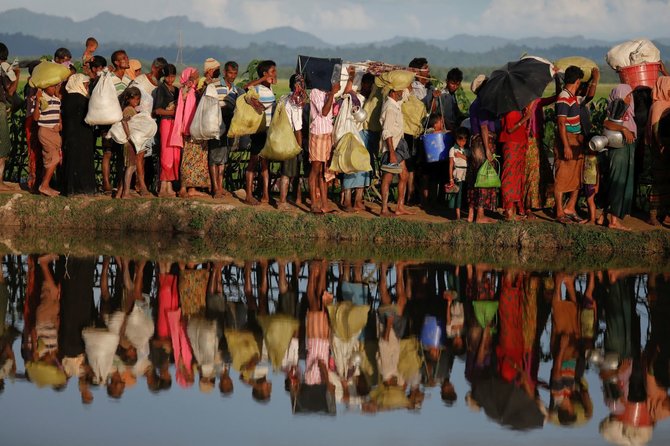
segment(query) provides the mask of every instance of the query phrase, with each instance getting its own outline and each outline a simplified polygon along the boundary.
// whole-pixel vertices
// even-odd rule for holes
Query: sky
[[[163,0],[117,0],[111,2],[72,0],[3,0],[1,9],[25,7],[33,11],[68,17],[78,21],[89,18],[103,11],[107,11],[144,20],[158,19],[176,15],[185,15],[210,27],[221,26],[244,32],[254,32],[280,26],[290,26],[313,34],[329,43],[370,42],[383,40],[398,36],[418,38],[444,39],[457,34],[491,35],[509,38],[577,35],[608,40],[622,40],[638,37],[656,38],[670,36],[666,23],[670,15],[670,0],[413,0],[368,0],[362,1],[340,0],[190,0],[186,2],[175,2]]]

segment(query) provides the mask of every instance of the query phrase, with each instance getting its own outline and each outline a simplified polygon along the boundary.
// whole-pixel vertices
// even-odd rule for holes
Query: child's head
[[[429,116],[428,121],[428,128],[432,128],[435,132],[439,132],[444,130],[444,122],[441,116],[441,115],[433,113]]]
[[[458,146],[462,148],[466,146],[470,135],[470,133],[468,129],[464,127],[459,127],[454,133],[455,141]]]
[[[234,61],[227,61],[224,65],[224,71],[223,76],[225,81],[230,84],[234,83],[237,77],[239,69],[239,65]]]
[[[125,109],[128,106],[132,107],[136,107],[139,105],[141,98],[141,93],[138,87],[131,86],[131,87],[126,88],[119,98],[120,99],[121,107]]]
[[[98,55],[94,55],[87,63],[92,76],[94,78],[105,68],[107,67],[107,60],[103,57]]]
[[[9,53],[8,48],[4,43],[0,42],[0,62],[3,62],[7,60],[8,58]]]
[[[85,44],[86,48],[86,52],[91,53],[95,52],[97,50],[98,46],[98,41],[93,37],[88,37]]]
[[[66,48],[61,47],[56,50],[54,54],[54,62],[57,63],[62,64],[71,61],[72,57],[71,51]]]
[[[163,67],[161,75],[162,79],[163,77],[163,82],[171,87],[173,85],[176,79],[177,71],[176,66],[172,64],[168,64]]]
[[[276,63],[271,60],[264,60],[259,63],[257,67],[257,74],[259,78],[268,77],[268,82],[271,84],[276,84],[277,80]]]
[[[460,87],[463,80],[463,72],[458,68],[453,68],[447,73],[446,80],[446,87],[450,94],[454,94]]]
[[[55,96],[61,89],[61,83],[55,85],[49,86],[43,89],[43,91],[47,94],[51,96]]]

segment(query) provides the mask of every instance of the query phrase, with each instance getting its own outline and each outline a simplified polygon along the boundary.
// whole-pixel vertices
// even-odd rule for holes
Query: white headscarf
[[[77,93],[82,95],[85,97],[89,97],[88,89],[86,85],[89,81],[89,77],[86,75],[81,73],[77,73],[70,76],[66,85],[66,91],[69,93]]]

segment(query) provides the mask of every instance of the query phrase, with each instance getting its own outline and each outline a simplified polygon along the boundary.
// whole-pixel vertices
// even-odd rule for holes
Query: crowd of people
[[[336,414],[338,407],[368,413],[392,410],[418,411],[427,393],[438,392],[446,407],[463,400],[471,409],[490,414],[498,396],[513,398],[522,410],[495,417],[497,422],[515,429],[541,428],[545,423],[576,427],[591,422],[597,390],[586,385],[587,369],[600,374],[605,402],[612,413],[599,426],[606,439],[618,433],[645,444],[655,424],[670,416],[670,349],[667,319],[670,311],[666,297],[670,284],[667,274],[642,274],[620,270],[577,273],[537,273],[473,263],[461,266],[415,262],[371,263],[361,261],[273,260],[184,263],[136,261],[120,257],[79,258],[53,255],[6,256],[6,270],[25,278],[25,282],[4,276],[0,286],[0,383],[8,378],[27,380],[35,385],[61,390],[73,383],[79,388],[82,404],[92,404],[99,388],[105,389],[108,398],[119,399],[142,381],[153,394],[170,390],[174,379],[180,387],[229,395],[235,391],[249,392],[256,402],[267,402],[275,392],[271,377],[283,376],[293,413]],[[455,388],[452,377],[453,365],[462,361],[468,388]],[[540,363],[550,361],[550,373],[542,377]],[[13,352],[18,338],[23,362]],[[648,319],[648,333],[641,330],[641,318]]]
[[[557,77],[555,95],[532,101],[528,106],[497,116],[481,106],[476,98],[467,111],[457,97],[463,81],[463,72],[455,67],[448,72],[442,89],[431,75],[426,58],[411,59],[406,69],[415,73],[415,79],[405,87],[379,88],[379,73],[366,72],[354,88],[355,66],[348,67],[349,82],[334,82],[331,89],[308,89],[302,72],[290,76],[290,93],[278,99],[273,89],[277,82],[277,66],[272,60],[259,61],[248,82],[238,86],[239,64],[207,58],[201,70],[188,66],[180,72],[162,56],[155,59],[147,72],[123,50],[114,51],[109,61],[96,53],[97,40],[88,38],[79,71],[74,68],[72,54],[66,47],[55,51],[53,62],[71,67],[71,76],[61,83],[41,89],[26,85],[24,96],[26,107],[25,129],[29,155],[27,188],[47,196],[105,193],[122,198],[137,196],[182,197],[212,196],[219,199],[228,194],[224,179],[231,151],[244,150],[250,152],[241,200],[250,205],[273,202],[281,209],[289,208],[288,193],[293,190],[293,203],[317,213],[366,211],[365,190],[379,177],[382,216],[411,214],[410,205],[418,205],[427,210],[444,203],[459,220],[463,210],[469,222],[490,223],[500,207],[506,220],[534,219],[535,212],[553,203],[557,222],[599,224],[618,229],[629,229],[621,222],[632,211],[639,153],[650,147],[653,182],[648,220],[652,225],[669,225],[667,135],[663,122],[670,107],[670,78],[662,75],[653,88],[632,88],[626,84],[617,85],[610,94],[605,129],[623,133],[624,147],[596,153],[588,146],[593,131],[588,104],[594,97],[600,76],[597,68],[588,74],[572,65]],[[136,148],[131,141],[121,145],[105,137],[109,126],[90,126],[85,122],[88,100],[102,73],[111,72],[123,113],[124,128],[138,111],[147,110],[157,122],[158,134],[153,145]],[[266,119],[264,130],[249,135],[197,141],[190,135],[190,125],[200,99],[210,87],[215,89],[225,128],[229,130],[240,96]],[[330,163],[335,142],[333,124],[344,100],[349,98],[361,108],[368,100],[375,104],[363,121],[356,123],[358,132],[370,155],[372,171],[334,174]],[[297,143],[304,151],[293,158],[281,162],[278,173],[278,198],[271,197],[271,161],[260,155],[267,141],[267,132],[278,104],[284,106]],[[6,114],[17,97],[20,69],[8,63],[8,48],[0,43],[0,61],[3,65],[0,99],[8,105],[0,119],[0,178],[10,149]],[[412,100],[423,105],[419,124],[425,132],[450,132],[454,143],[444,158],[428,163],[422,136],[408,130],[404,105]],[[500,187],[477,187],[477,176],[484,163],[494,163],[500,157]],[[545,147],[545,107],[556,106],[555,147]],[[103,154],[100,185],[96,183],[94,159],[97,139],[102,135]],[[481,74],[469,84],[475,96],[486,85],[487,77]],[[397,206],[392,213],[388,204],[392,184],[398,180]],[[611,115],[623,101],[626,110],[622,117]],[[578,204],[580,195],[586,199],[585,219]],[[3,182],[0,190],[14,190],[16,185]],[[113,162],[118,164],[116,179],[112,177]],[[157,172],[149,160],[157,158]],[[305,186],[310,198],[302,197]],[[28,66],[31,74],[37,62]],[[57,171],[57,187],[52,179]]]

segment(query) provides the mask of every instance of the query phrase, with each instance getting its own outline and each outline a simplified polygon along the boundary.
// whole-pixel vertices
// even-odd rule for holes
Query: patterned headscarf
[[[302,75],[296,73],[294,88],[290,95],[288,99],[289,103],[296,107],[302,108],[304,105],[307,98],[306,87],[304,79]]]

